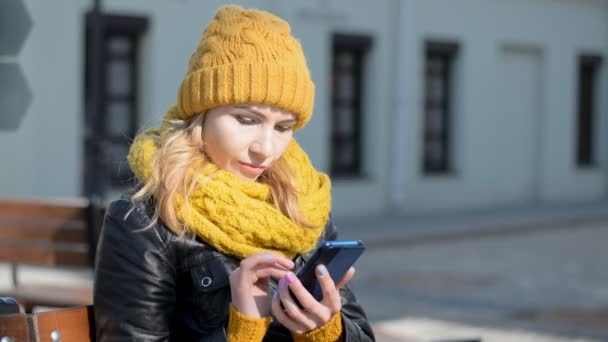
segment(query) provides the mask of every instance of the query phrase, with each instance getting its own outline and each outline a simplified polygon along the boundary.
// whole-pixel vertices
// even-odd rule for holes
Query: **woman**
[[[336,285],[321,265],[316,271],[324,294],[321,302],[313,298],[294,275],[322,240],[336,239],[336,231],[330,219],[330,183],[328,177],[314,169],[305,153],[293,138],[293,132],[305,125],[312,115],[314,88],[299,42],[292,37],[287,23],[267,12],[224,5],[209,24],[190,60],[188,71],[180,87],[177,102],[165,115],[160,129],[146,131],[136,138],[129,153],[129,164],[142,185],[109,206],[98,246],[95,280],[95,316],[98,341],[259,341],[263,340],[332,341],[365,341],[375,339],[366,318],[346,284],[354,274],[353,269]]]

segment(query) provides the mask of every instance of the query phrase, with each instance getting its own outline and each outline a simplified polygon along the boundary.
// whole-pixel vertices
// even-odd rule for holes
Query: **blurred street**
[[[367,242],[368,249],[358,264],[357,273],[353,285],[360,301],[373,322],[380,341],[444,341],[469,338],[481,338],[485,341],[608,341],[608,271],[605,264],[608,257],[608,217],[605,205],[584,208],[564,207],[469,215],[454,215],[450,217],[410,219],[401,224],[395,219],[384,222],[346,222],[342,224],[343,238],[361,238]]]

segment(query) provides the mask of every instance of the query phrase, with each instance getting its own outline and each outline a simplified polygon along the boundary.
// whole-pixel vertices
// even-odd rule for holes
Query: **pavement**
[[[599,341],[591,339],[560,337],[556,335],[545,333],[538,333],[520,329],[504,329],[492,328],[476,325],[469,325],[445,321],[422,318],[406,318],[377,323],[374,330],[377,336],[377,340],[387,342],[391,341],[416,342],[448,341],[471,342],[491,341],[520,342],[566,342],[570,341],[585,342]]]
[[[362,239],[368,248],[357,264],[357,274],[351,284],[374,326],[378,341],[443,342],[454,341],[526,341],[533,342],[556,341],[608,341],[608,273],[604,260],[608,260],[608,201],[494,209],[426,215],[405,215],[395,212],[373,217],[334,217],[342,239]],[[75,270],[54,272],[44,268],[27,267],[20,274],[21,282],[49,282],[71,286],[92,283],[92,273]],[[0,287],[10,287],[9,266],[0,264]]]
[[[374,326],[379,341],[608,341],[608,271],[604,260],[608,260],[608,202],[595,202],[536,207],[497,209],[475,212],[452,213],[432,216],[410,216],[388,215],[382,218],[336,219],[341,231],[341,238],[361,238],[369,248],[357,264],[357,275],[351,284]]]
[[[519,206],[474,210],[419,214],[401,214],[397,212],[390,212],[381,215],[360,217],[334,217],[340,233],[340,238],[359,239],[363,240],[368,247],[379,246],[412,245],[430,244],[448,241],[475,239],[482,237],[501,236],[508,234],[530,233],[535,231],[567,229],[582,222],[599,221],[608,221],[608,199],[599,201],[563,203],[528,206]]]

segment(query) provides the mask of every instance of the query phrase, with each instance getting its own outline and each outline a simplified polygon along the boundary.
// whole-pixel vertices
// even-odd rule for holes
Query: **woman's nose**
[[[273,149],[273,132],[270,130],[263,129],[253,142],[250,147],[251,152],[256,154],[263,158],[267,158],[267,157],[271,156]]]

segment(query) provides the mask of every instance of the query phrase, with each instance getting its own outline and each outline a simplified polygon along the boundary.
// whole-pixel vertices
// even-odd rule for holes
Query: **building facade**
[[[236,1],[238,5],[270,10],[287,20],[303,46],[316,87],[315,113],[309,125],[295,135],[318,168],[333,175],[333,211],[338,215],[358,216],[393,211],[415,213],[600,200],[606,198],[608,143],[608,0],[461,0],[455,3],[436,0],[343,0],[295,2],[274,0]],[[93,1],[61,0],[54,1],[8,0],[4,2],[21,3],[31,24],[20,49],[0,49],[0,75],[3,63],[16,63],[25,83],[27,106],[0,101],[4,125],[0,130],[0,195],[4,197],[76,197],[96,192],[109,201],[123,191],[129,175],[125,157],[129,141],[139,129],[158,125],[163,112],[173,103],[190,56],[204,27],[222,1],[169,0],[126,1],[103,0],[104,22],[101,51],[93,47],[95,20],[90,14]],[[16,81],[6,77],[0,84],[5,100]],[[17,18],[18,5],[10,5],[0,17]],[[92,68],[96,58],[102,61],[99,71]],[[92,75],[100,75],[96,86]],[[11,24],[1,28],[10,32]]]

